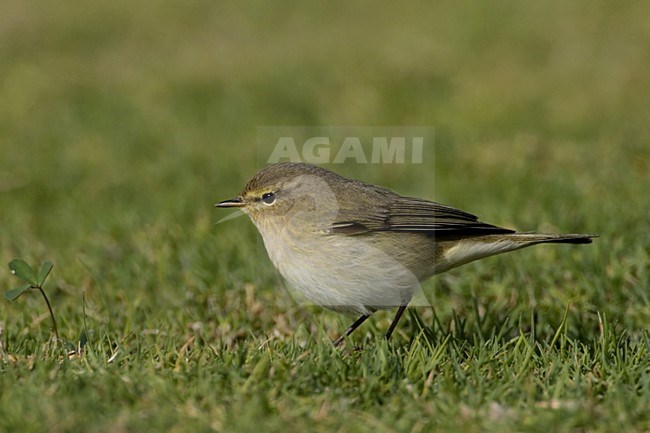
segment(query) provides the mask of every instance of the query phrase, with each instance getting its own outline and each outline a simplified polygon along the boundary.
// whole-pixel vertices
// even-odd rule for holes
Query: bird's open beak
[[[246,206],[246,204],[242,197],[235,197],[235,198],[219,202],[219,203],[215,204],[216,207],[242,207]]]

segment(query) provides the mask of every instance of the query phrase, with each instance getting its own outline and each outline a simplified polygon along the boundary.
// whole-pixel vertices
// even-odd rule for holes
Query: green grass
[[[615,4],[553,1],[533,4],[460,2],[444,9],[344,3],[305,7],[298,2],[277,6],[200,1],[104,2],[7,1],[0,19],[0,260],[0,290],[21,285],[5,265],[16,256],[36,264],[50,259],[56,265],[45,285],[63,338],[76,344],[84,333],[89,339],[81,355],[68,357],[52,347],[48,311],[38,293],[28,293],[12,303],[0,299],[0,431],[40,432],[205,431],[650,431],[650,289],[648,268],[650,239],[650,106],[648,5],[640,0]],[[381,338],[394,312],[378,313],[350,338],[361,350],[337,351],[329,343],[355,319],[293,302],[270,266],[252,223],[242,218],[215,225],[226,213],[211,206],[234,195],[259,167],[256,127],[272,125],[430,125],[436,128],[435,161],[406,176],[349,164],[338,171],[391,187],[396,191],[431,198],[475,213],[488,222],[524,230],[599,233],[591,246],[542,246],[462,267],[426,283],[425,290],[435,308],[411,308],[389,344]]]

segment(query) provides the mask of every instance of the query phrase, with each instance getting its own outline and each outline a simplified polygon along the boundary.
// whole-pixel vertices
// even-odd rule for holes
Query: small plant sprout
[[[52,263],[47,261],[42,264],[39,273],[22,259],[14,259],[9,264],[10,272],[28,284],[24,285],[4,293],[4,297],[11,301],[13,301],[29,290],[36,289],[40,291],[47,305],[53,324],[53,330],[57,341],[60,341],[55,318],[51,305],[43,289],[43,285],[53,267]]]

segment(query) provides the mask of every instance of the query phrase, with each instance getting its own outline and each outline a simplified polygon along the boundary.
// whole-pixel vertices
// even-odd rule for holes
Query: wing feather
[[[422,232],[437,236],[473,236],[483,234],[513,233],[514,231],[482,222],[474,215],[452,207],[426,200],[400,196],[396,194],[389,196],[384,196],[382,200],[368,200],[363,202],[365,211],[361,212],[357,209],[340,209],[336,221],[330,228],[330,232],[353,235],[377,231],[393,231]],[[380,207],[370,203],[385,203]]]

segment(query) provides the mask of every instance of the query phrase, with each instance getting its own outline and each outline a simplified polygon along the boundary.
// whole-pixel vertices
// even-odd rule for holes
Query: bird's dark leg
[[[408,305],[403,305],[401,306],[400,306],[391,324],[386,334],[386,339],[389,340],[397,324],[401,318],[407,306]]]
[[[370,314],[364,314],[351,325],[345,332],[345,333],[335,340],[333,343],[335,347],[339,346],[344,340],[346,336],[347,337],[367,319],[370,317]]]

